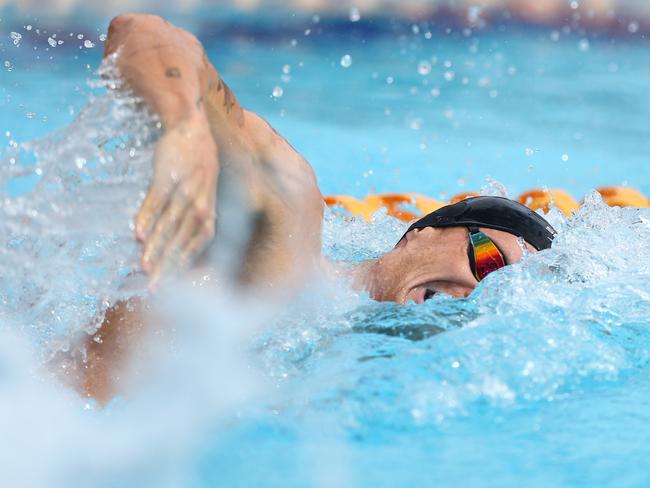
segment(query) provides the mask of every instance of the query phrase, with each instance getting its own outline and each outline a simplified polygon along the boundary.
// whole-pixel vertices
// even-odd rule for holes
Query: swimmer
[[[207,266],[202,257],[212,244],[219,246],[219,235],[214,238],[223,192],[236,192],[245,203],[241,210],[253,225],[237,278],[243,286],[263,288],[279,294],[298,287],[309,270],[330,268],[321,255],[321,229],[325,204],[310,164],[276,131],[258,115],[241,107],[232,91],[210,63],[199,41],[191,34],[154,15],[125,14],[111,20],[104,56],[113,57],[122,78],[161,120],[162,134],[155,146],[153,164],[154,173],[150,187],[135,220],[135,235],[142,244],[141,266],[154,290],[164,277]],[[364,262],[351,271],[353,282],[376,300],[421,303],[438,292],[464,298],[491,272],[520,260],[526,249],[532,253],[549,247],[555,233],[543,218],[518,203],[498,197],[475,197],[441,209],[415,222],[392,250],[376,260]],[[139,302],[118,304],[109,311],[98,333],[102,340],[88,340],[86,360],[77,370],[77,384],[88,395],[106,402],[119,387],[117,369],[145,327],[145,306]]]

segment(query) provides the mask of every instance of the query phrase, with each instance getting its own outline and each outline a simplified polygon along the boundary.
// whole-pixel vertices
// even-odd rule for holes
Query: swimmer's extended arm
[[[210,242],[214,235],[217,182],[220,170],[218,146],[208,123],[206,100],[222,99],[233,119],[240,115],[241,110],[234,97],[209,63],[199,42],[193,35],[176,27],[156,15],[126,14],[114,18],[110,25],[104,56],[117,53],[116,60],[120,75],[134,92],[143,99],[160,118],[163,128],[163,135],[156,145],[154,159],[154,176],[146,198],[136,218],[136,236],[143,244],[142,267],[150,276],[152,286],[165,273],[175,268],[189,265]]]

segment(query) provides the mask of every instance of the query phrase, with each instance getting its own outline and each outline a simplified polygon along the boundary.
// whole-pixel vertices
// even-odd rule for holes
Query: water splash
[[[498,416],[500,409],[519,409],[536,402],[557,402],[592,384],[610,382],[631,371],[646,367],[650,356],[650,330],[646,325],[650,304],[650,261],[650,210],[608,207],[594,191],[575,215],[567,219],[555,208],[547,217],[560,233],[551,250],[526,256],[522,262],[489,276],[468,299],[460,300],[439,296],[421,306],[374,303],[362,297],[347,309],[327,303],[317,320],[284,323],[292,332],[292,341],[268,342],[266,352],[268,371],[290,371],[300,386],[293,407],[284,400],[285,415],[291,416],[309,402],[312,416],[338,409],[343,428],[366,436],[379,431],[394,431],[396,424],[406,429],[424,425],[441,425],[449,418],[472,415],[488,404]],[[382,216],[374,223],[344,222],[328,216],[324,230],[325,253],[352,259],[373,257],[389,249],[403,230],[400,224],[387,225]],[[347,241],[356,242],[347,249]],[[350,252],[358,246],[360,253]]]
[[[138,99],[121,90],[113,65],[109,60],[100,69],[100,79],[90,82],[96,93],[73,123],[41,139],[10,147],[0,162],[0,183],[2,201],[0,224],[0,322],[30,332],[44,354],[70,349],[70,339],[78,332],[94,332],[106,309],[126,293],[127,276],[138,271],[138,249],[133,237],[132,220],[150,177],[152,144],[158,133],[155,121],[141,109]],[[128,294],[138,293],[129,289]]]
[[[321,425],[325,417],[342,436],[334,442],[404,435],[415,441],[417,432],[443,432],[452,419],[505,416],[532,406],[538,410],[647,368],[650,348],[647,318],[650,307],[650,213],[646,210],[609,208],[592,192],[575,216],[567,219],[556,209],[547,217],[560,233],[551,249],[491,275],[465,301],[439,296],[422,306],[375,303],[342,287],[312,283],[285,312],[228,295],[223,290],[197,298],[195,290],[169,304],[175,332],[134,384],[130,397],[103,413],[85,409],[80,399],[37,376],[39,362],[11,332],[26,333],[35,344],[36,354],[68,347],[76,332],[93,331],[102,309],[127,292],[127,276],[137,269],[137,250],[130,224],[149,177],[152,142],[156,139],[156,123],[137,111],[137,100],[111,92],[94,97],[75,123],[41,140],[9,149],[0,168],[3,189],[0,285],[0,363],[1,429],[14,451],[3,456],[2,472],[17,483],[28,472],[33,486],[81,475],[94,483],[191,485],[190,467],[197,445],[206,433],[237,422],[255,426],[261,418],[273,425]],[[390,249],[406,226],[382,213],[370,223],[343,220],[328,213],[323,234],[323,253],[337,261],[371,259]],[[260,366],[275,393],[253,401],[255,366]],[[34,458],[48,460],[32,471]],[[108,77],[97,88],[117,82]],[[253,360],[241,350],[254,348]],[[494,183],[488,191],[505,191]]]

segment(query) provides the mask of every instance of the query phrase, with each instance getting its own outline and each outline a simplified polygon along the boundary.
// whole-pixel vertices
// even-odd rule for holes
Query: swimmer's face
[[[369,271],[367,285],[371,297],[376,300],[403,303],[410,301],[422,303],[435,293],[442,293],[457,297],[465,297],[471,293],[478,283],[471,271],[467,252],[469,240],[468,231],[466,227],[428,228],[411,230],[395,248],[377,260]],[[503,254],[508,265],[518,262],[523,257],[523,251],[517,237],[506,232],[480,227],[483,232],[496,244]],[[536,252],[532,246],[525,244],[530,252]]]

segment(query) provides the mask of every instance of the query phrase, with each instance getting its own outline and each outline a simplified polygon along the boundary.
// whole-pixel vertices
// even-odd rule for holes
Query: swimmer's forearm
[[[110,25],[104,56],[119,52],[116,61],[121,76],[135,93],[143,98],[150,107],[161,119],[164,129],[175,127],[180,123],[198,119],[204,122],[203,101],[209,85],[209,75],[208,64],[204,57],[202,47],[194,36],[174,26],[157,16],[134,14],[126,14],[114,18]]]

